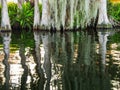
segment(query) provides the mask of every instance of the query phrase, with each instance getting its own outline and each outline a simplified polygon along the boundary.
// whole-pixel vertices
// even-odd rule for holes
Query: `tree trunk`
[[[104,27],[102,28],[107,27],[111,26],[107,15],[107,1],[105,0],[100,0],[99,10],[98,21],[98,28],[101,27],[99,28]]]
[[[18,0],[18,8],[22,9],[22,5],[24,2],[24,0]]]
[[[34,0],[30,0],[30,3],[33,8],[34,5],[35,0],[34,2]]]
[[[9,17],[8,12],[7,1],[5,0],[1,0],[2,7],[2,11],[1,15],[2,13],[1,22],[1,26],[2,30],[11,30],[10,20]]]
[[[70,28],[72,29],[73,28],[74,20],[74,5],[75,1],[74,0],[70,0],[70,6],[71,4],[70,9]]]
[[[34,22],[33,29],[38,29],[40,24],[40,15],[39,6],[39,2],[40,1],[36,0],[34,2]]]
[[[50,27],[50,13],[49,0],[42,0],[42,13],[41,24],[42,28],[44,28],[45,30],[45,28],[49,29]]]
[[[91,26],[91,23],[95,23],[95,21],[97,14],[98,8],[99,10],[99,18],[98,23],[95,24],[101,24],[110,25],[110,23],[107,16],[107,1],[105,0],[42,0],[42,13],[40,25],[41,25],[41,29],[50,29],[50,27],[55,28],[58,30],[60,30],[62,25],[63,28],[61,29],[66,29],[70,30],[68,29],[81,28],[86,28],[87,26]]]

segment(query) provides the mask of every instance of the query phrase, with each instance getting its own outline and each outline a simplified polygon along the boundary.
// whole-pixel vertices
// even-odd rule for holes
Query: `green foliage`
[[[34,6],[33,8],[29,2],[23,4],[21,9],[19,8],[18,8],[17,4],[13,2],[9,2],[8,5],[8,11],[10,19],[10,22],[12,27],[16,27],[17,25],[17,28],[21,28],[24,29],[29,28],[27,29],[32,29],[33,24],[34,10]],[[40,14],[42,14],[42,6],[40,3],[39,6]],[[0,14],[1,12],[1,4],[0,6]],[[1,13],[0,15],[0,22],[1,20]]]
[[[11,45],[12,46],[15,48],[20,48],[18,47],[22,44],[26,46],[24,47],[30,47],[30,48],[34,47],[34,43],[35,45],[34,41],[35,40],[31,38],[35,38],[34,37],[32,33],[27,31],[23,29],[20,33],[19,31],[17,32],[13,32],[11,38],[12,38]]]
[[[115,20],[120,21],[120,4],[113,4],[109,2],[108,5],[108,15],[113,17]]]
[[[18,15],[16,19],[17,22],[19,22],[19,24],[21,27],[22,28],[27,28],[31,29],[33,24],[33,15],[34,17],[33,9],[30,4],[31,3],[26,3],[22,5],[22,9],[17,8],[19,9],[18,10],[17,15]]]
[[[15,19],[17,16],[17,4],[10,2],[8,4],[8,11],[11,23],[11,25],[15,25],[16,23],[16,19]]]
[[[109,44],[117,44],[118,45],[117,48],[113,48],[120,51],[120,31],[116,31],[118,32],[115,32],[115,34],[109,37]]]
[[[120,32],[115,33],[113,36],[112,35],[110,39],[112,43],[120,43]]]

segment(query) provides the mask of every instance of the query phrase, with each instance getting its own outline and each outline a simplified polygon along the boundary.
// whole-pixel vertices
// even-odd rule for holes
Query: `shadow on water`
[[[24,32],[20,34],[18,32],[15,37],[14,33],[13,32],[11,37],[11,33],[1,33],[1,34],[3,41],[4,60],[2,60],[3,63],[5,67],[3,67],[0,63],[0,77],[4,81],[0,81],[0,90],[112,90],[114,86],[112,82],[113,80],[117,82],[114,78],[116,77],[112,75],[111,69],[113,64],[109,64],[109,63],[111,59],[110,54],[107,54],[111,44],[108,44],[108,37],[110,40],[110,35],[113,35],[114,32],[109,31],[101,31],[97,30],[97,36],[95,33],[81,32],[67,32],[59,33],[61,32],[52,33],[52,34],[48,32],[38,32],[36,31],[32,33],[26,33]],[[10,42],[14,46],[15,50],[13,51],[12,52],[13,47],[10,46]],[[119,84],[117,88],[118,89],[119,88]],[[4,73],[1,72],[4,70]],[[115,70],[117,71],[115,73],[120,71]],[[12,36],[12,40],[11,42],[11,38]],[[5,82],[4,80],[5,77]]]

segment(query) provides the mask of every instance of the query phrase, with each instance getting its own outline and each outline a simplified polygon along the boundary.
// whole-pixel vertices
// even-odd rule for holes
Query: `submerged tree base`
[[[113,28],[111,24],[99,24],[95,27],[98,29],[108,29]]]
[[[39,30],[40,26],[38,25],[34,26],[33,25],[33,30]]]
[[[11,30],[7,30],[6,28],[6,30],[0,29],[0,32],[11,32]]]
[[[13,30],[6,28],[1,27],[3,28],[0,28],[0,32],[9,32]]]

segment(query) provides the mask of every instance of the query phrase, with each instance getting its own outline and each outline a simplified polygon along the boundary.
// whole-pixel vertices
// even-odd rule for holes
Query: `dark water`
[[[120,32],[116,32],[113,30],[105,30],[99,31],[98,29],[97,33],[77,32],[66,32],[62,33],[58,32],[54,33],[43,32],[39,32],[29,33],[31,32],[9,33],[5,32],[0,34],[0,86],[0,90],[120,90]]]

